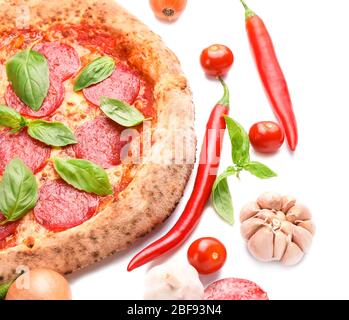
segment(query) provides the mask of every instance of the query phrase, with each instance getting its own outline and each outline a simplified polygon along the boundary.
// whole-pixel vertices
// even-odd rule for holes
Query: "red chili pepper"
[[[240,0],[246,11],[246,26],[249,39],[260,76],[265,89],[274,111],[285,131],[289,146],[292,151],[296,149],[298,141],[297,125],[287,84],[276,54],[272,40],[262,19],[255,14],[246,4],[244,0]]]
[[[141,266],[165,253],[170,250],[180,245],[191,233],[196,226],[202,214],[204,207],[210,196],[213,185],[216,179],[220,158],[223,140],[223,133],[226,127],[224,116],[229,114],[229,91],[224,81],[220,79],[224,89],[224,94],[222,99],[220,100],[212,111],[206,127],[206,132],[201,152],[195,184],[190,198],[182,214],[177,222],[169,232],[161,238],[148,246],[135,256],[128,265],[128,272]]]

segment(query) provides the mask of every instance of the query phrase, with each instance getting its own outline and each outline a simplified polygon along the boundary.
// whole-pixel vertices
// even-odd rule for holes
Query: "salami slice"
[[[138,73],[123,63],[119,62],[116,67],[112,75],[107,79],[93,86],[87,88],[82,91],[86,99],[91,103],[98,106],[100,105],[100,98],[104,96],[109,98],[116,99],[132,104],[137,97],[140,90],[140,79]]]
[[[35,118],[45,117],[50,115],[62,104],[64,97],[64,88],[61,81],[54,74],[50,74],[50,85],[48,93],[41,107],[38,111],[34,111],[19,99],[13,90],[12,85],[8,86],[5,94],[5,98],[7,105],[13,108],[25,116],[29,116]]]
[[[51,148],[40,142],[31,138],[27,133],[25,128],[19,132],[14,134],[9,131],[11,130],[5,130],[0,132],[0,175],[3,174],[7,165],[13,158],[18,157],[23,160],[26,165],[35,173],[39,172],[45,165],[47,160],[50,156]]]
[[[39,194],[39,200],[34,210],[34,215],[38,223],[42,225],[47,229],[56,232],[72,228],[81,224],[91,218],[96,212],[99,202],[98,197],[92,194],[80,191],[69,185],[62,180],[47,181],[40,189]]]
[[[224,279],[215,282],[210,285],[205,289],[205,293],[204,298],[206,300],[269,300],[266,292],[261,289],[257,284],[251,281],[242,279],[232,278]]]
[[[73,146],[74,151],[77,158],[81,158],[92,161],[106,169],[121,163],[121,152],[126,143],[127,142],[121,141],[121,133],[123,128],[111,120],[105,117],[97,117],[99,118],[86,122],[76,129],[75,133],[78,143]]]
[[[18,221],[14,222],[9,222],[3,225],[0,225],[0,249],[3,249],[6,245],[7,241],[6,239],[11,236],[16,232],[17,227],[19,223]],[[5,219],[5,218],[1,212],[0,213],[0,222],[4,221]]]
[[[75,49],[69,45],[63,44],[56,42],[44,42],[36,45],[33,49],[41,53],[47,58],[51,74],[53,73],[62,81],[66,80],[73,76],[79,70],[81,65],[79,56]]]

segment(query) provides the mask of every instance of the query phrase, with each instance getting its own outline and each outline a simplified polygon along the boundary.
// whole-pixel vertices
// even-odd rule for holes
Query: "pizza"
[[[22,0],[1,1],[0,52],[0,178],[0,260],[0,283],[14,278],[18,266],[49,268],[65,274],[87,266],[128,247],[166,219],[174,210],[181,197],[192,170],[195,157],[194,110],[190,89],[176,57],[153,32],[113,1],[77,0],[50,1]]]

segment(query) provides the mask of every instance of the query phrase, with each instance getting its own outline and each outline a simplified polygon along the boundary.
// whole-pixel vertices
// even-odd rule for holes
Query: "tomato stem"
[[[162,12],[163,12],[163,13],[166,17],[170,17],[174,16],[175,12],[173,9],[169,8],[164,8]]]
[[[245,15],[246,19],[250,18],[256,15],[248,6],[244,0],[240,0],[240,1],[244,7],[245,9]]]
[[[222,98],[218,103],[218,104],[226,106],[228,109],[230,105],[230,96],[229,89],[227,85],[224,80],[220,77],[218,78],[222,85],[224,90],[224,93]]]

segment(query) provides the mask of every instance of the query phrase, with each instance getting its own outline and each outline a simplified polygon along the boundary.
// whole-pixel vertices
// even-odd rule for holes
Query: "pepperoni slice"
[[[55,75],[51,74],[50,77],[50,85],[48,93],[41,107],[38,111],[34,111],[19,99],[13,90],[12,85],[9,85],[5,94],[5,98],[7,105],[13,108],[25,116],[29,116],[35,118],[45,117],[50,115],[62,104],[64,97],[64,88],[61,81]]]
[[[56,42],[48,42],[44,43],[41,43],[35,46],[34,50],[39,52],[47,58],[51,74],[53,73],[62,81],[66,80],[73,76],[79,70],[81,66],[79,56],[75,49],[69,45],[63,44]]]
[[[253,282],[248,280],[232,278],[224,279],[215,282],[210,285],[205,289],[205,293],[204,298],[206,300],[269,300],[267,293],[260,288],[257,284]]]
[[[121,153],[122,149],[127,142],[121,141],[121,132],[123,128],[111,120],[105,117],[98,117],[96,119],[86,122],[76,129],[75,133],[78,143],[73,146],[74,151],[77,158],[81,158],[92,161],[106,169],[121,163]]]
[[[140,79],[138,73],[123,63],[119,62],[116,67],[112,75],[108,78],[100,83],[93,86],[87,88],[82,91],[86,99],[91,103],[98,106],[100,105],[100,98],[104,96],[109,98],[116,99],[132,104],[135,100],[140,90]]]
[[[2,249],[6,247],[7,241],[6,239],[15,233],[18,225],[19,225],[19,222],[17,221],[13,222],[9,222],[3,225],[0,225],[0,249]],[[0,213],[0,222],[4,221],[5,219],[5,218],[1,212]]]
[[[45,165],[47,160],[50,156],[51,148],[40,142],[31,138],[27,133],[25,128],[19,132],[14,134],[9,131],[11,130],[5,130],[0,132],[0,176],[4,173],[6,166],[13,158],[18,157],[23,160],[26,165],[35,173],[39,172]]]
[[[34,210],[34,215],[37,221],[47,229],[56,232],[72,228],[81,224],[91,218],[96,212],[99,202],[98,197],[92,194],[80,191],[69,185],[62,180],[47,181],[40,189],[39,194],[39,200]]]

